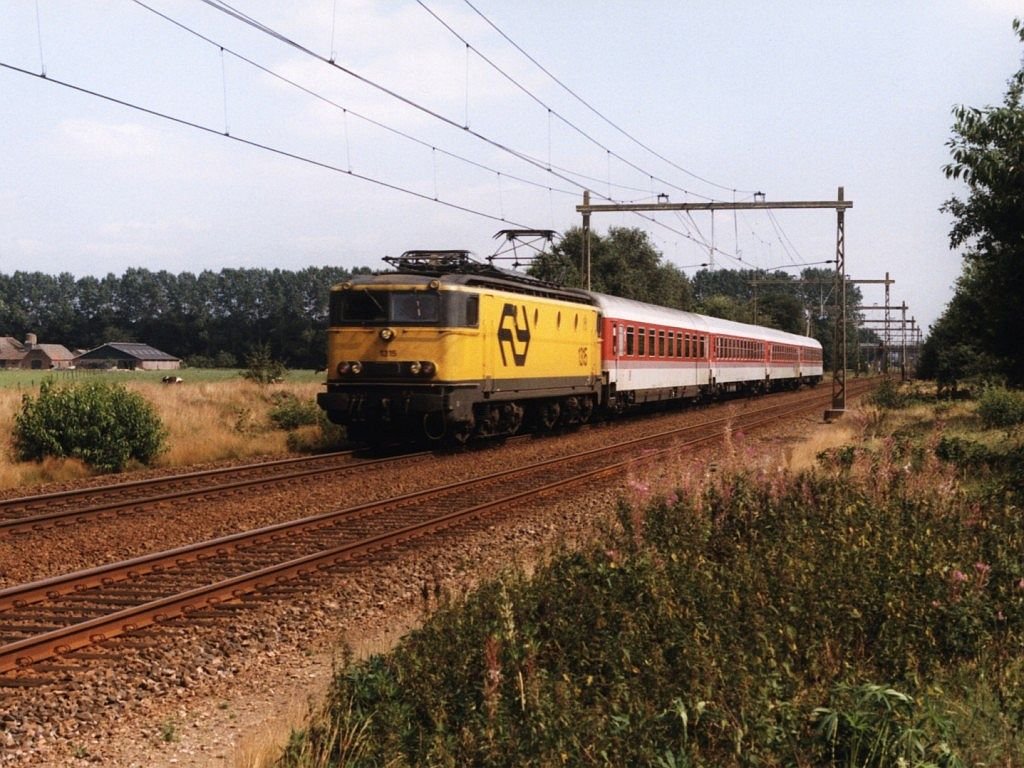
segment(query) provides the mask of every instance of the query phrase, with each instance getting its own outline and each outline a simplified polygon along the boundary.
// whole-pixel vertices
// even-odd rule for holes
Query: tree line
[[[41,343],[59,343],[71,349],[89,349],[111,341],[141,341],[179,357],[192,366],[237,367],[256,349],[269,349],[274,358],[293,368],[318,368],[324,363],[330,285],[348,278],[353,272],[339,267],[310,267],[297,271],[244,268],[176,274],[131,267],[121,275],[75,277],[68,272],[53,276],[38,272],[16,272],[10,275],[0,274],[0,334],[23,339],[27,333],[35,333]]]

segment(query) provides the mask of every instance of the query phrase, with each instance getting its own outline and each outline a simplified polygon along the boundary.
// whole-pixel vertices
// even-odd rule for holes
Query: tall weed
[[[591,550],[565,555],[541,567],[531,580],[513,573],[438,613],[390,654],[351,666],[335,682],[332,713],[350,730],[349,709],[366,725],[363,765],[690,765],[741,766],[785,764],[959,766],[968,754],[974,763],[1009,764],[1024,746],[1024,734],[1007,701],[1024,708],[1008,674],[1024,649],[1024,521],[1011,504],[981,508],[924,452],[898,439],[855,455],[845,472],[784,477],[720,472],[697,493],[656,496],[638,509],[624,503],[618,511],[619,527]],[[966,731],[955,714],[994,696],[994,680],[1005,697]],[[943,689],[927,682],[957,677],[966,683]],[[934,475],[916,481],[913,466]]]

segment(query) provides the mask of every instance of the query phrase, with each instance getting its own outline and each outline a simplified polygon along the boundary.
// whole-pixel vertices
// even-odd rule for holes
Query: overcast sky
[[[855,206],[846,215],[846,262],[851,279],[894,278],[891,297],[926,327],[942,313],[960,269],[960,256],[947,248],[951,221],[938,207],[963,189],[943,176],[954,105],[998,105],[1022,54],[1010,25],[1020,3],[1009,0],[936,0],[932,2],[652,2],[448,0],[231,0],[230,7],[264,26],[249,25],[212,0],[4,0],[0,6],[0,190],[0,270],[103,275],[137,267],[179,273],[231,267],[381,266],[381,256],[419,248],[467,248],[483,258],[495,251],[494,232],[507,226],[565,230],[581,222],[575,208],[589,187],[596,201],[652,201],[661,192],[674,202],[749,201],[756,190],[770,201],[835,199],[840,185]],[[593,227],[641,226],[668,260],[692,274],[699,263],[766,268],[834,258],[836,213],[822,211],[658,214],[655,221],[627,214],[594,215]],[[151,114],[58,84],[58,80],[165,116]],[[881,287],[864,287],[866,303],[882,303]]]

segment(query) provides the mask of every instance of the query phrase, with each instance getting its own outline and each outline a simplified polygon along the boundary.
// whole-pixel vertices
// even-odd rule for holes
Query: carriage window
[[[665,330],[658,330],[658,355],[664,357],[665,355]]]
[[[618,337],[617,333],[618,327],[615,323],[612,326],[612,354],[618,356]]]
[[[649,355],[654,356],[655,354],[655,329],[648,329],[648,343]]]
[[[645,329],[639,327],[638,332],[638,349],[637,354],[640,356],[644,356],[646,353],[646,334]]]
[[[634,327],[628,326],[626,329],[626,355],[630,356],[634,354]]]

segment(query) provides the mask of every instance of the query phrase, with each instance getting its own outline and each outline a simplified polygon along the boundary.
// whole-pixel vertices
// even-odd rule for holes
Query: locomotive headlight
[[[436,367],[433,363],[428,361],[424,361],[421,365],[421,371],[423,375],[428,376],[432,375],[436,371]]]
[[[361,374],[363,367],[361,363],[356,361],[350,364],[350,369],[351,373],[356,374]]]
[[[418,375],[421,371],[421,365],[418,361],[414,361],[409,364],[409,368],[410,372],[414,375]]]
[[[396,334],[394,330],[390,328],[382,328],[379,333],[380,339],[385,342],[389,342],[394,339]]]
[[[350,365],[348,362],[342,362],[337,365],[336,369],[339,375],[345,375],[349,373]]]

